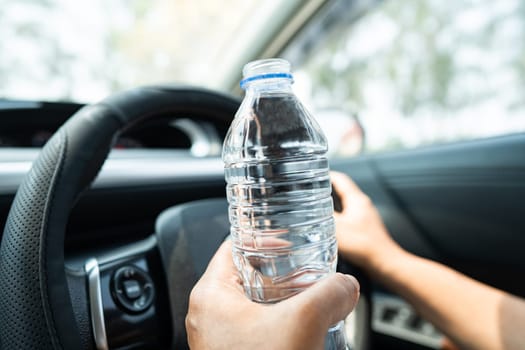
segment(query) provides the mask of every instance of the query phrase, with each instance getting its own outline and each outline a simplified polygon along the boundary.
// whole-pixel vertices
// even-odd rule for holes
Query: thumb
[[[359,298],[359,293],[360,287],[358,282],[353,276],[336,273],[320,281],[301,293],[279,304],[288,303],[293,305],[301,314],[305,316],[305,320],[314,322],[320,325],[327,330],[331,326],[346,318],[349,313],[353,310]]]

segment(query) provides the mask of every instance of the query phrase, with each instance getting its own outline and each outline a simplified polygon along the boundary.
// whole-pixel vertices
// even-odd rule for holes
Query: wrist
[[[365,266],[370,275],[375,277],[380,281],[390,278],[394,274],[404,269],[404,266],[410,266],[406,262],[412,258],[412,254],[405,250],[394,242],[391,242],[394,244],[376,250],[375,254],[370,256]]]

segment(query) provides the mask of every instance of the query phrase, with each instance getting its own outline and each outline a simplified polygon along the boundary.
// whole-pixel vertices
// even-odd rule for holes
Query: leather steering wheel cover
[[[46,145],[21,184],[13,202],[6,224],[0,249],[0,349],[80,349],[92,347],[93,339],[81,339],[80,334],[90,334],[90,332],[79,333],[69,294],[64,268],[64,239],[69,213],[82,191],[86,189],[99,172],[110,150],[115,136],[138,121],[169,113],[177,114],[202,115],[226,122],[230,121],[239,104],[236,99],[207,90],[181,87],[148,87],[135,89],[112,96],[98,104],[83,108],[58,130]]]

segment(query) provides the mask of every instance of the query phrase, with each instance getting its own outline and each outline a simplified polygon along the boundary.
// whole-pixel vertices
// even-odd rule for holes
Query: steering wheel
[[[100,170],[117,136],[134,124],[168,114],[199,116],[228,124],[239,105],[239,100],[208,90],[182,87],[153,86],[135,89],[113,95],[99,103],[82,108],[62,126],[48,142],[19,187],[7,220],[0,249],[0,349],[108,349],[102,312],[98,261],[92,258],[86,263],[84,271],[67,274],[64,255],[64,242],[67,222],[72,208],[82,192],[88,188]],[[163,269],[166,273],[172,324],[172,348],[187,348],[184,320],[190,291],[206,267],[207,263],[226,235],[228,226],[225,200],[211,200],[168,209],[157,219],[156,234],[149,242],[160,251]],[[214,224],[214,230],[200,226],[204,221]],[[191,230],[202,233],[192,235]]]
[[[201,116],[228,124],[240,103],[231,97],[203,89],[158,86],[135,89],[114,95],[99,103],[82,108],[60,128],[44,147],[20,186],[13,203],[5,227],[0,252],[0,348],[5,349],[90,349],[95,344],[99,348],[104,346],[99,339],[94,339],[90,321],[95,310],[75,305],[85,292],[85,277],[76,289],[66,279],[64,256],[64,240],[69,213],[82,192],[91,184],[101,168],[117,135],[136,123],[167,114]],[[184,319],[184,315],[171,315],[176,319]]]

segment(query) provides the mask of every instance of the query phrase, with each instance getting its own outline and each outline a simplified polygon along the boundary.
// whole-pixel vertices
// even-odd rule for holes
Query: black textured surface
[[[2,349],[47,349],[52,348],[51,338],[47,329],[44,311],[41,298],[40,253],[41,232],[44,225],[44,214],[49,194],[49,189],[55,170],[63,152],[63,145],[58,138],[54,138],[42,153],[18,191],[4,232],[4,237],[0,250],[0,336]]]
[[[86,277],[82,271],[68,270],[66,268],[66,276],[74,314],[77,323],[81,341],[81,348],[87,350],[92,350],[96,348],[91,341],[91,322],[89,310],[89,303]]]

